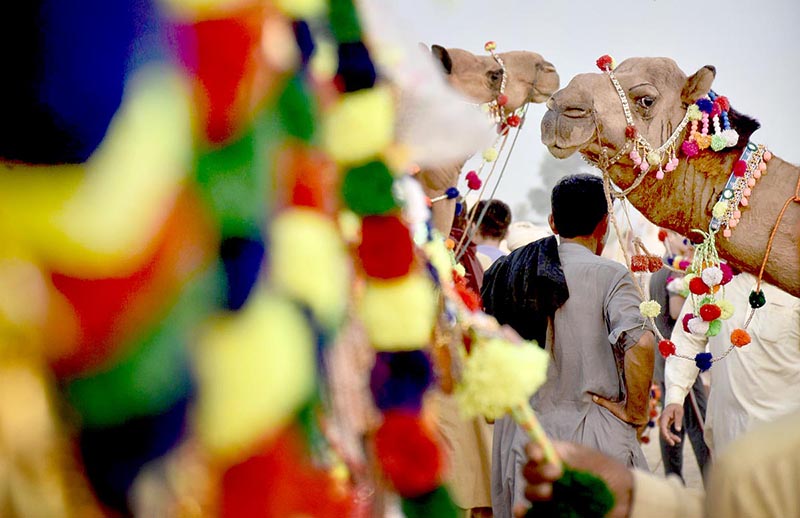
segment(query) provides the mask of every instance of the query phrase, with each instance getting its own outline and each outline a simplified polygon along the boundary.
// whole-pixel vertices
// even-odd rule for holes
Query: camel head
[[[578,151],[591,158],[596,158],[600,152],[599,140],[612,157],[626,144],[626,122],[620,97],[606,73],[588,73],[575,76],[567,86],[554,94],[547,102],[548,109],[541,123],[542,141],[556,158],[565,158]],[[707,65],[688,77],[671,58],[630,58],[621,63],[614,72],[627,98],[634,124],[639,133],[656,148],[666,141],[682,120],[689,104],[708,94],[715,76],[715,67]]]
[[[485,103],[496,99],[499,94],[503,74],[500,65],[490,55],[478,56],[462,49],[452,48],[446,49],[438,45],[433,45],[431,51],[436,59],[441,62],[448,81],[459,92],[479,103]],[[559,87],[559,77],[554,66],[537,53],[526,51],[513,51],[498,54],[505,64],[507,76],[505,94],[508,98],[507,109],[514,110],[529,102],[544,103]]]

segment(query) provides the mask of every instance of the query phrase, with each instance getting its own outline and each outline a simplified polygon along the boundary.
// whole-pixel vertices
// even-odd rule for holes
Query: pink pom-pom
[[[733,275],[733,271],[731,267],[726,263],[721,263],[719,266],[722,271],[723,275],[722,279],[720,283],[721,285],[725,285],[729,283],[732,279]]]
[[[678,267],[680,270],[684,270],[688,269],[691,263],[687,260],[682,260],[681,262],[680,260]]]
[[[692,313],[688,313],[683,317],[682,321],[682,325],[685,332],[689,333],[691,332],[688,326],[688,322],[694,318],[696,317]]]
[[[756,180],[753,178],[751,178],[747,180],[747,185],[750,187],[754,187],[756,183]],[[745,196],[749,196],[749,194],[745,194]]]
[[[641,171],[648,171],[650,167],[650,165],[647,161],[646,159],[644,160],[643,160],[639,166]]]
[[[666,172],[672,172],[675,168],[676,167],[672,159],[668,161],[664,168]]]
[[[740,219],[741,217],[741,211],[737,210],[734,210],[732,216],[737,219]]]
[[[762,175],[762,172],[758,169],[753,172],[753,178],[758,179],[760,179]]]
[[[728,222],[728,226],[731,228],[735,228],[738,224],[739,220],[734,218],[731,218]]]
[[[662,180],[664,177],[664,171],[661,169],[659,169],[656,173],[656,177],[658,180]]]
[[[771,152],[769,151],[765,151],[765,152],[763,155],[763,160],[767,162],[771,160],[773,156]]]
[[[682,144],[681,149],[684,154],[689,157],[695,157],[699,152],[699,148],[698,144],[694,141],[684,141]]]
[[[766,171],[767,167],[767,166],[765,162],[761,162],[758,166],[758,169],[763,172]]]
[[[721,107],[718,102],[713,102],[712,105],[711,114],[710,112],[711,117],[718,116],[721,112],[722,111]]]
[[[748,188],[743,189],[743,195],[747,197],[748,197],[752,194],[752,190],[748,187]]]
[[[726,228],[723,232],[723,237],[727,238],[731,237],[732,233],[731,229],[730,228]]]
[[[749,204],[749,202],[747,198],[746,197],[742,197],[741,201],[740,199],[740,204],[743,206],[748,206]]]

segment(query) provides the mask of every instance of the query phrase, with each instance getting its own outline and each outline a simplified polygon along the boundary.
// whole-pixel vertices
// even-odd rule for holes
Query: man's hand
[[[669,445],[673,446],[676,444],[681,442],[681,438],[673,433],[671,429],[673,424],[676,430],[681,432],[684,415],[683,406],[675,403],[673,403],[666,406],[660,418],[660,432]]]
[[[636,412],[627,405],[626,402],[616,402],[609,400],[597,395],[593,394],[592,398],[595,403],[607,409],[619,419],[637,428],[641,428],[647,424],[649,420],[649,414],[647,413]]]
[[[615,460],[595,450],[572,443],[560,442],[555,442],[556,451],[562,460],[574,468],[592,473],[602,479],[607,485],[615,497],[615,506],[609,514],[607,518],[624,518],[628,516],[632,502],[633,484],[633,475],[627,467]],[[552,496],[553,482],[559,479],[562,473],[561,467],[545,462],[541,446],[531,443],[526,448],[529,460],[523,469],[523,474],[526,480],[525,496],[532,502],[549,500]],[[526,509],[515,509],[515,516],[520,517],[524,516]]]

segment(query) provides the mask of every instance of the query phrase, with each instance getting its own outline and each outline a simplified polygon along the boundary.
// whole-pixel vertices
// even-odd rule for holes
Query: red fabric
[[[430,492],[438,486],[442,467],[441,454],[432,436],[424,427],[419,417],[407,412],[397,411],[389,411],[384,414],[384,422],[377,431],[374,438],[376,451],[382,470],[400,495],[407,498],[418,496]]]
[[[371,277],[383,279],[392,279],[408,275],[414,260],[414,246],[408,229],[402,220],[396,216],[368,216],[362,219],[362,240],[357,251],[365,272]]]

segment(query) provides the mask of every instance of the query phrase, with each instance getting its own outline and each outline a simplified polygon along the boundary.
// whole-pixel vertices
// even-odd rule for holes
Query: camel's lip
[[[581,145],[575,146],[563,147],[556,144],[547,146],[550,153],[557,158],[562,159],[567,158],[577,152],[581,149]]]

